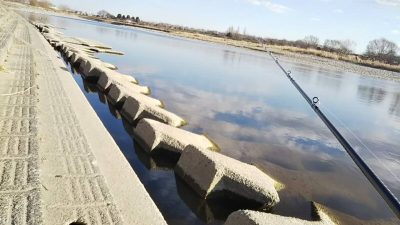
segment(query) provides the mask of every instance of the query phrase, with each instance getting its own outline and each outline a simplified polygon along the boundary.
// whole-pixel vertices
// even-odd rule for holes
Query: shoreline
[[[0,221],[6,224],[18,223],[31,224],[166,224],[163,216],[116,143],[99,118],[67,69],[61,57],[52,48],[42,35],[28,21],[0,1],[0,33],[4,37],[0,51],[1,78],[0,83],[0,113],[0,135],[2,140],[0,148],[0,169],[3,180],[0,184],[2,201],[1,206]]]
[[[91,16],[79,16],[79,18],[116,25],[146,29],[146,30],[162,32],[174,36],[194,40],[198,40],[216,44],[219,44],[242,48],[255,51],[268,53],[269,51],[275,54],[282,55],[286,57],[293,58],[297,61],[303,61],[308,64],[312,61],[317,61],[314,65],[319,64],[318,61],[328,63],[329,66],[333,66],[339,69],[351,72],[358,73],[372,77],[385,79],[400,82],[400,65],[396,65],[386,64],[378,61],[374,61],[366,59],[362,59],[356,55],[341,55],[320,50],[312,49],[308,48],[306,49],[289,46],[269,45],[255,43],[247,41],[230,39],[231,38],[223,38],[200,33],[170,29],[165,29],[150,25],[147,25],[121,22],[109,19],[104,19]]]
[[[81,19],[91,21],[101,22],[118,26],[132,27],[152,31],[164,33],[172,36],[207,42],[211,43],[231,46],[261,52],[268,53],[270,51],[275,54],[298,63],[302,63],[313,66],[326,66],[344,72],[356,73],[362,75],[378,79],[383,79],[398,82],[400,82],[400,65],[396,66],[368,60],[363,60],[351,55],[343,56],[313,49],[303,49],[289,46],[267,45],[245,41],[236,40],[198,33],[183,31],[179,31],[172,29],[169,30],[150,25],[140,24],[136,24],[120,22],[115,20],[99,18],[91,16],[82,16],[70,13],[48,10],[23,4],[24,8],[31,9],[35,14],[39,10],[51,14],[66,17],[73,19]]]

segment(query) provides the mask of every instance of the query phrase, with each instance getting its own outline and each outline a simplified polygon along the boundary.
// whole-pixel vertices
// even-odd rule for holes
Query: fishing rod
[[[353,160],[358,167],[381,196],[397,217],[400,219],[400,202],[388,188],[362,159],[356,151],[352,147],[349,143],[323,113],[318,106],[319,101],[318,97],[314,97],[311,99],[304,91],[294,79],[291,75],[291,71],[286,71],[280,63],[277,57],[273,56],[272,52],[268,51],[269,54],[282,71],[284,72],[286,76],[300,93],[314,111],[329,129],[343,147]]]

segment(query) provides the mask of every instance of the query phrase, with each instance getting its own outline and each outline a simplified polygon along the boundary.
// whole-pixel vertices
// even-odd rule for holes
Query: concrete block
[[[122,106],[128,97],[134,98],[141,102],[159,107],[163,107],[163,103],[159,100],[153,98],[139,93],[140,92],[129,90],[123,86],[116,84],[110,84],[110,89],[108,93],[108,99],[111,104],[119,106]]]
[[[271,207],[275,205],[279,202],[279,197],[275,188],[276,182],[270,177],[254,166],[239,161],[216,152],[189,145],[183,151],[175,169],[176,173],[203,198],[209,198],[228,195],[232,198],[260,203],[266,207]]]
[[[193,145],[203,149],[218,150],[217,146],[205,136],[197,134],[181,129],[174,127],[168,125],[154,120],[148,119],[141,119],[134,130],[135,136],[143,146],[145,151],[150,152],[161,149],[181,154],[188,145]]]
[[[127,97],[124,103],[121,111],[121,115],[125,117],[126,120],[132,123],[141,119],[146,118],[153,119],[170,125],[175,127],[179,127],[188,123],[185,120],[175,114],[168,111],[158,106],[134,97]]]
[[[105,73],[106,73],[107,69],[107,68],[100,66],[96,66],[93,68],[92,69],[87,76],[90,77],[95,77],[99,79],[102,74]]]
[[[86,78],[90,77],[91,73],[90,73],[92,69],[94,69],[96,67],[100,67],[100,62],[98,60],[92,59],[88,57],[86,62],[85,62],[84,66],[81,66],[82,71],[85,78]]]
[[[119,84],[115,83],[114,86],[110,87],[110,93],[112,88],[113,87],[118,89],[118,91],[113,93],[113,96],[110,95],[114,101],[115,100],[117,102],[124,98],[131,93],[134,93],[148,95],[150,94],[150,89],[146,86],[142,86],[126,81],[125,83]]]
[[[70,59],[70,64],[73,65],[75,64],[79,56],[79,53],[75,52],[73,52]]]
[[[113,70],[117,70],[118,68],[114,65],[110,63],[104,62],[102,62],[102,65],[109,69]]]
[[[79,65],[78,69],[83,76],[85,76],[84,72],[86,65],[88,61],[88,57],[83,55],[82,55],[78,58],[77,63],[78,65],[79,63]]]
[[[96,68],[91,72],[93,73],[97,70],[96,74],[97,73],[99,74],[99,78],[97,84],[98,88],[102,91],[106,91],[109,90],[111,84],[123,85],[123,84],[128,82],[131,83],[137,84],[138,83],[136,79],[128,75],[121,74],[115,71],[110,70],[106,68],[104,68],[98,67],[100,68]]]
[[[55,48],[57,51],[61,51],[62,45],[63,47],[63,42],[60,42],[56,44]]]
[[[335,223],[330,219],[328,215],[323,212],[320,206],[314,203],[317,220],[313,221],[308,221],[296,218],[277,215],[263,212],[248,210],[239,210],[234,212],[230,214],[226,221],[224,225],[287,225],[334,225]]]
[[[70,59],[73,53],[72,51],[67,51],[66,54],[65,54],[68,60]]]
[[[158,170],[169,171],[173,171],[176,164],[179,158],[175,155],[167,154],[155,154],[151,155],[149,154],[144,150],[143,149],[141,145],[138,145],[135,141],[135,152],[138,158],[148,170]]]
[[[62,53],[65,54],[66,54],[66,53],[70,48],[67,46],[69,45],[63,44],[61,50]]]

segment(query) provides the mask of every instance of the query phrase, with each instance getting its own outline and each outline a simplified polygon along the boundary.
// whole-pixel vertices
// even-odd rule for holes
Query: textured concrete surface
[[[318,220],[313,221],[309,221],[291,217],[287,217],[268,213],[249,210],[242,210],[236,211],[230,214],[226,221],[224,225],[287,225],[334,225],[335,223],[331,220],[327,214],[325,214],[320,206],[314,203],[314,209],[317,219]]]
[[[134,130],[135,136],[143,146],[145,151],[151,152],[160,149],[166,150],[177,153],[182,153],[187,145],[193,145],[203,149],[218,150],[217,146],[214,145],[208,138],[203,135],[196,134],[185,130],[174,127],[168,125],[154,120],[148,119],[142,119],[138,124]]]
[[[97,81],[97,85],[100,90],[105,91],[109,90],[110,86],[110,85],[115,84],[123,86],[126,83],[131,83],[136,84],[138,83],[136,79],[130,76],[118,73],[118,72],[113,71],[103,68],[101,69],[97,68],[94,70],[99,70],[99,80]]]
[[[29,23],[13,12],[4,8],[0,1],[0,52],[4,59],[0,63],[0,90],[0,224],[68,224],[78,221],[87,224],[166,224],[161,214],[108,132],[104,127],[70,74],[66,70],[62,60],[40,34]]]
[[[149,93],[147,87],[136,85],[132,83],[127,83],[124,85],[114,84],[110,85],[110,88],[108,94],[111,103],[115,105],[116,104],[121,104],[121,105],[125,102],[126,98],[131,97],[139,100],[143,102],[148,102],[149,104],[153,104],[159,107],[163,107],[163,103],[159,100],[153,98],[143,94],[148,93]]]
[[[185,120],[175,114],[164,109],[152,103],[146,101],[142,101],[138,98],[128,97],[125,101],[122,108],[121,113],[129,122],[133,123],[140,120],[140,119],[147,118],[159,121],[170,125],[176,127],[180,127],[188,123]]]
[[[274,180],[254,166],[244,163],[216,152],[189,145],[182,153],[175,169],[176,173],[203,198],[208,198],[225,194],[260,203],[267,207],[273,206],[279,202],[279,197],[275,187],[276,182]]]

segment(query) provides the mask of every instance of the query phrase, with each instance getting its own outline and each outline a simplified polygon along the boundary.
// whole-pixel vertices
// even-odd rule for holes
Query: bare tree
[[[393,63],[396,59],[396,54],[398,50],[398,46],[395,43],[384,38],[380,38],[382,39],[377,39],[373,40],[368,43],[365,55],[373,59],[383,61],[387,63]]]
[[[105,10],[101,10],[96,14],[100,17],[106,18],[110,18],[114,16]]]
[[[326,39],[323,46],[326,50],[331,51],[335,51],[340,48],[340,41],[336,40],[327,39],[327,41]]]
[[[68,11],[66,12],[71,11],[73,10],[68,6],[63,4],[62,4],[58,6],[58,9],[62,11]]]
[[[342,54],[349,54],[353,53],[356,43],[353,41],[348,39],[346,40],[336,40],[326,39],[323,46],[324,50],[328,51],[335,52]]]
[[[29,3],[29,4],[33,6],[37,6],[38,5],[38,1],[36,0],[30,0]]]
[[[356,46],[357,45],[356,42],[353,41],[349,39],[345,39],[347,40],[341,40],[340,43],[340,52],[343,54],[349,54],[353,53]]]
[[[240,32],[239,27],[236,29],[232,26],[231,26],[227,29],[226,34],[227,37],[236,39],[240,36]]]
[[[313,47],[315,48],[319,46],[319,38],[315,36],[311,35],[307,36],[306,36],[303,41],[308,45],[310,46],[308,47]]]

